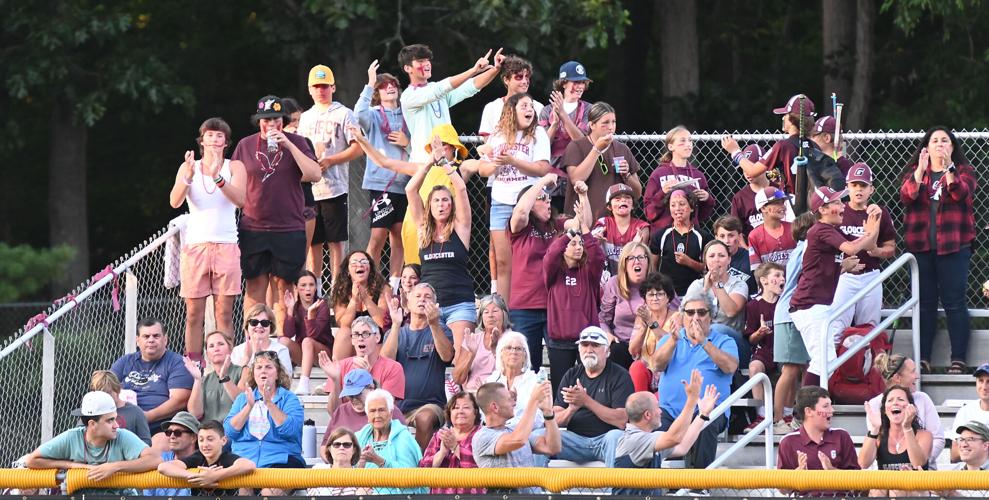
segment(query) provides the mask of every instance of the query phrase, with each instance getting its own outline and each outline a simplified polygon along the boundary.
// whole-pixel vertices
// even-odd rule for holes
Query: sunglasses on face
[[[696,316],[700,317],[704,317],[709,314],[710,310],[705,308],[699,309],[684,309],[683,314],[689,317]]]
[[[339,448],[346,449],[351,449],[354,444],[350,441],[335,441],[331,443],[331,448],[341,449]]]
[[[272,326],[272,321],[267,319],[257,320],[259,319],[251,319],[247,321],[250,326],[255,327],[259,325],[265,328]]]
[[[512,75],[512,79],[518,81],[529,80],[531,76],[527,73],[517,73]]]
[[[181,429],[168,429],[162,432],[168,437],[179,437],[184,434],[192,434],[192,432],[187,430]]]

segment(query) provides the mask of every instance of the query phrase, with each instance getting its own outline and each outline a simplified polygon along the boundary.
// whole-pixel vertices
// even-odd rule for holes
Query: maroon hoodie
[[[644,197],[644,209],[652,231],[656,231],[661,228],[671,226],[672,218],[663,202],[666,193],[662,189],[662,184],[671,180],[682,181],[695,179],[700,189],[707,191],[710,196],[706,201],[699,201],[697,208],[694,213],[694,224],[704,223],[713,213],[716,205],[716,201],[710,191],[706,176],[690,162],[683,168],[674,166],[671,162],[662,162],[652,173],[647,182]],[[688,188],[684,190],[692,192],[693,188]]]
[[[545,282],[548,293],[547,302],[547,330],[550,338],[556,340],[577,340],[581,330],[588,326],[599,326],[598,311],[601,299],[600,279],[605,266],[605,255],[596,239],[590,233],[582,235],[587,258],[584,264],[572,269],[566,267],[562,256],[571,238],[564,234],[552,242],[543,258]]]

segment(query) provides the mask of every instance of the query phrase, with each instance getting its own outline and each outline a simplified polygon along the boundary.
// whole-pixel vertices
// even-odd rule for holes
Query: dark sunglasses
[[[248,324],[253,327],[259,325],[266,328],[270,327],[273,321],[266,319],[261,320],[255,319],[248,320]]]
[[[171,436],[179,437],[184,434],[192,434],[192,432],[188,430],[178,429],[167,429],[162,432],[168,437],[173,437]]]
[[[337,441],[331,443],[331,447],[339,449],[340,448],[346,449],[350,449],[354,447],[354,443],[350,441],[343,442]]]
[[[695,316],[704,317],[709,314],[710,310],[705,308],[698,309],[684,309],[683,311],[684,315],[689,316]]]

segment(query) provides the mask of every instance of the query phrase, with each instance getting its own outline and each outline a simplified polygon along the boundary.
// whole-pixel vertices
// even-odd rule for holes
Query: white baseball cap
[[[112,397],[108,393],[100,391],[92,391],[85,394],[82,400],[81,407],[71,412],[71,415],[79,417],[86,416],[99,416],[117,411],[116,403]]]

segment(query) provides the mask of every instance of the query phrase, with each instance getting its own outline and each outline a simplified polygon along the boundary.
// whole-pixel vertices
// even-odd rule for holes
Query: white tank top
[[[235,212],[237,207],[224,195],[211,178],[207,178],[201,172],[201,160],[196,160],[194,167],[194,175],[186,197],[189,206],[190,216],[188,221],[184,243],[188,245],[210,242],[215,243],[238,243],[238,237]],[[231,177],[230,160],[226,159],[219,171],[228,183]]]

